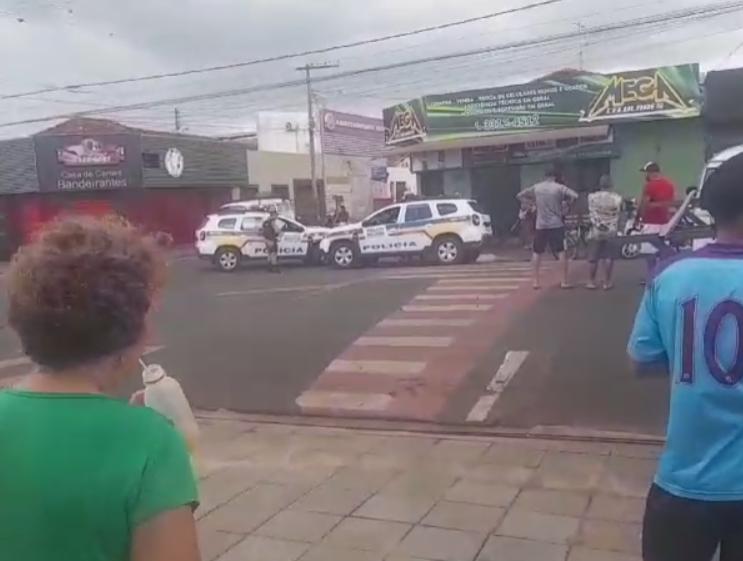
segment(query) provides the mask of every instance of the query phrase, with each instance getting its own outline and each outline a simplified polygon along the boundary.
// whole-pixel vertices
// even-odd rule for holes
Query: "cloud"
[[[0,95],[54,85],[110,79],[235,62],[364,39],[478,15],[529,3],[535,0],[470,0],[456,3],[446,0],[221,0],[16,0],[10,9],[0,8],[0,52],[11,53],[0,68]],[[641,4],[636,0],[563,0],[560,4],[447,30],[376,45],[224,72],[71,93],[61,92],[22,101],[0,101],[0,122],[141,101],[154,100],[297,79],[295,67],[307,61],[338,61],[344,70],[539,37],[574,30],[579,21],[585,28],[685,7],[719,3],[719,0],[675,0],[671,3]],[[397,100],[427,93],[493,85],[529,79],[564,66],[577,66],[581,48],[585,65],[593,69],[604,70],[691,61],[730,66],[743,59],[743,51],[726,58],[743,36],[734,33],[738,18],[728,17],[717,22],[659,29],[655,32],[631,32],[597,41],[593,38],[547,47],[454,60],[318,84],[318,88],[330,105],[372,113]],[[210,102],[187,104],[180,108],[193,130],[212,134],[222,123],[226,131],[249,124],[258,109],[302,109],[305,100],[302,87]],[[142,126],[165,127],[171,123],[173,106],[115,116]],[[26,23],[15,21],[21,14]]]

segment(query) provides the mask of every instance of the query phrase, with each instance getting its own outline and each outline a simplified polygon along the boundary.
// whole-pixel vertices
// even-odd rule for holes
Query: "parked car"
[[[196,240],[195,247],[200,258],[211,260],[216,267],[225,272],[235,271],[241,263],[251,260],[265,259],[267,254],[265,242],[262,232],[262,226],[270,214],[264,212],[242,212],[229,214],[215,214],[207,216],[203,224],[195,233]],[[279,220],[283,221],[283,230],[279,240],[278,251],[280,259],[301,259],[310,265],[319,262],[318,244],[328,232],[329,228],[319,227],[307,227],[285,216],[280,216]]]
[[[296,221],[295,209],[291,201],[283,198],[263,198],[257,199],[229,202],[221,206],[218,211],[219,214],[225,214],[251,212],[269,212],[274,208],[280,215]]]
[[[366,264],[384,256],[421,256],[430,262],[445,265],[476,261],[485,240],[492,235],[490,216],[482,213],[476,201],[464,199],[432,199],[404,202],[386,207],[374,213],[361,222],[331,229],[320,243],[321,254],[331,264],[340,268],[349,268]]]

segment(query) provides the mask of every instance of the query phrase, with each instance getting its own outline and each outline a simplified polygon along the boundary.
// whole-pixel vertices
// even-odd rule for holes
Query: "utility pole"
[[[174,107],[174,121],[175,131],[180,133],[181,127],[180,110],[176,107],[175,109]]]
[[[579,36],[579,70],[584,70],[584,42],[583,31],[584,27],[581,22],[576,23]]]
[[[295,70],[305,72],[307,92],[308,115],[309,131],[309,142],[311,177],[313,195],[317,202],[318,220],[322,221],[322,216],[325,205],[319,194],[317,179],[316,159],[314,137],[315,139],[315,122],[313,108],[313,97],[311,81],[311,72],[315,70],[335,68],[339,66],[338,64],[325,63],[317,64],[309,63],[301,67],[299,67]]]

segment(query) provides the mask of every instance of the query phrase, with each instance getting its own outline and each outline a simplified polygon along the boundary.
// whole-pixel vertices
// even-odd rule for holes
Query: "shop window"
[[[150,169],[159,169],[161,166],[160,158],[160,154],[151,152],[144,152],[142,156],[143,167]]]
[[[414,205],[409,205],[406,209],[405,218],[405,222],[412,222],[426,220],[432,218],[432,212],[429,204],[418,204]]]
[[[458,210],[457,205],[450,203],[438,203],[436,206],[439,215],[443,217],[448,215],[455,214]]]

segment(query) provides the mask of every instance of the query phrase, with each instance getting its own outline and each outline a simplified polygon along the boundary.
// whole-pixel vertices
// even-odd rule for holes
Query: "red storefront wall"
[[[117,214],[125,217],[145,231],[150,232],[162,231],[171,234],[177,244],[191,243],[195,231],[200,225],[206,215],[230,200],[231,188],[184,188],[180,189],[143,189],[123,191],[76,192],[58,193],[38,193],[3,197],[0,209],[6,211],[8,232],[12,245],[16,246],[26,241],[44,224],[59,216],[70,215],[103,216],[110,214]]]

